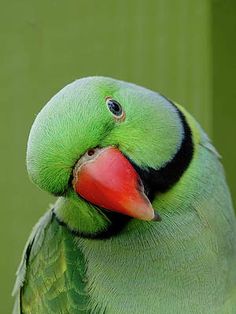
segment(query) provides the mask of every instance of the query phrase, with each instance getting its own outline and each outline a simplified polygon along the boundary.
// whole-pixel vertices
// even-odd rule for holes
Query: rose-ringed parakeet
[[[27,152],[27,166],[30,177],[37,186],[59,197],[54,206],[40,220],[33,230],[26,246],[18,272],[14,292],[16,299],[14,313],[50,313],[105,313],[109,314],[128,313],[236,313],[236,221],[219,156],[206,135],[199,125],[185,109],[157,93],[136,85],[104,77],[90,77],[75,81],[64,88],[50,100],[37,116],[30,133]]]

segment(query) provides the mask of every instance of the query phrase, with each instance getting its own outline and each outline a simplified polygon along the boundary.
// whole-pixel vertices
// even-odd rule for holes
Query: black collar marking
[[[175,104],[163,96],[166,99],[175,107],[183,126],[184,131],[183,138],[180,148],[174,157],[162,168],[158,169],[149,168],[143,169],[138,166],[130,160],[133,166],[138,173],[143,183],[145,192],[151,202],[159,191],[161,193],[168,191],[181,177],[189,165],[193,157],[194,147],[192,139],[192,133],[190,128],[182,112],[177,108]]]
[[[120,233],[132,218],[128,216],[114,212],[108,211],[104,209],[100,208],[109,219],[111,223],[106,230],[98,231],[100,232],[94,233],[82,232],[78,230],[74,230],[69,227],[65,222],[61,221],[54,211],[53,210],[53,215],[59,224],[69,229],[71,233],[77,236],[84,238],[101,240],[108,239]]]
[[[138,166],[133,162],[126,156],[126,157],[131,163],[139,175],[141,179],[144,186],[145,193],[148,197],[151,203],[157,193],[163,193],[169,190],[181,177],[189,165],[193,157],[194,147],[192,139],[192,133],[190,128],[182,112],[177,108],[175,104],[166,98],[167,97],[161,96],[168,101],[175,107],[183,126],[184,131],[183,138],[181,145],[175,156],[163,167],[159,169],[148,168],[144,169]],[[108,211],[104,209],[100,208],[109,219],[110,219],[111,223],[106,230],[93,234],[91,233],[87,233],[71,230],[71,232],[78,236],[95,239],[107,239],[120,233],[125,227],[132,218],[128,216],[114,212]],[[64,222],[60,221],[56,215],[55,216],[58,222],[62,225],[66,225]]]

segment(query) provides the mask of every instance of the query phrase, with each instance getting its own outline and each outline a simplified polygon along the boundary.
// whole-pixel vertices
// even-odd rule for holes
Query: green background
[[[137,83],[158,91],[184,105],[201,123],[222,155],[232,193],[236,195],[234,162],[236,158],[235,138],[236,90],[235,84],[236,62],[236,1],[224,0],[149,0],[145,1],[137,0],[99,1],[93,0],[46,1],[11,0],[1,1],[0,20],[0,104],[1,164],[0,188],[1,194],[0,245],[1,249],[0,264],[0,313],[10,313],[12,305],[11,291],[15,278],[14,274],[24,245],[32,227],[54,199],[45,193],[38,190],[28,179],[25,167],[25,153],[28,134],[36,113],[62,87],[77,78],[92,75],[105,75]]]

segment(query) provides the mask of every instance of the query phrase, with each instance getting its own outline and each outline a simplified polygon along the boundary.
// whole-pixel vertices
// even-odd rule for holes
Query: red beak
[[[82,163],[79,161],[74,170],[73,186],[75,191],[86,200],[100,207],[139,219],[144,220],[160,220],[160,216],[154,212],[154,210],[150,202],[144,192],[143,186],[139,177],[139,176],[131,164],[117,148],[113,147],[108,147],[103,149],[96,149],[97,154],[93,158]]]

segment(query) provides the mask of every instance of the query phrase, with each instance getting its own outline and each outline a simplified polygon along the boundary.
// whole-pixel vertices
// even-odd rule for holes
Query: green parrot
[[[30,133],[27,150],[27,167],[30,178],[40,188],[58,197],[52,208],[42,217],[34,228],[25,248],[13,292],[16,299],[13,313],[35,314],[60,313],[105,313],[109,314],[170,313],[236,313],[236,221],[229,191],[225,179],[220,157],[201,127],[185,109],[157,93],[134,84],[104,77],[90,77],[77,80],[62,89],[50,100],[37,116]]]

